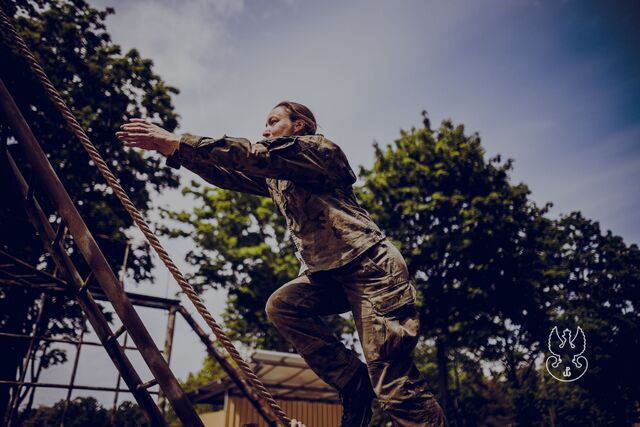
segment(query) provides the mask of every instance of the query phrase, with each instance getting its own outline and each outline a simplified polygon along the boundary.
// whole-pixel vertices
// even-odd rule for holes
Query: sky
[[[629,243],[640,243],[640,191],[640,62],[639,5],[635,1],[489,0],[467,1],[388,0],[320,1],[302,0],[138,0],[90,0],[95,8],[115,7],[115,13],[106,19],[107,30],[124,51],[133,48],[154,61],[154,69],[168,84],[181,90],[174,100],[181,126],[176,132],[218,137],[224,134],[259,140],[268,111],[284,98],[304,103],[316,114],[320,132],[343,148],[353,168],[373,166],[373,142],[391,144],[402,129],[421,126],[421,110],[427,110],[434,125],[447,118],[480,135],[487,158],[496,154],[515,159],[512,183],[526,182],[532,192],[531,197],[539,206],[552,201],[551,218],[577,210]],[[180,379],[200,368],[205,350],[179,319],[171,367]],[[77,382],[110,385],[116,375],[102,349],[96,347],[84,360]],[[178,287],[158,268],[156,284],[132,290],[171,297]],[[166,315],[153,312],[142,314],[161,346]],[[178,209],[188,205],[177,192],[157,196],[156,205]],[[205,302],[218,318],[224,304],[224,292],[207,292]],[[37,402],[50,403],[63,396],[58,390],[39,392]],[[190,243],[171,244],[170,251],[179,262]],[[68,377],[70,366],[47,373],[52,381]],[[112,402],[112,394],[91,393],[104,402]],[[185,184],[198,177],[181,169]]]

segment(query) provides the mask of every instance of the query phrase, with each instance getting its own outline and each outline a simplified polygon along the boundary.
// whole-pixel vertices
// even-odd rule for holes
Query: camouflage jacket
[[[386,236],[372,220],[366,210],[360,207],[352,188],[356,178],[342,150],[322,135],[291,136],[263,140],[253,144],[246,139],[226,136],[216,139],[183,133],[178,150],[166,160],[168,165],[177,168],[182,165],[199,175],[208,182],[222,188],[271,197],[280,211],[284,216],[296,250],[296,256],[301,263],[300,274],[336,268],[348,263]]]

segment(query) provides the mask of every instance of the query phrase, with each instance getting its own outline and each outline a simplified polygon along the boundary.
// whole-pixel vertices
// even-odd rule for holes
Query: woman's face
[[[285,107],[280,106],[275,108],[269,113],[262,136],[266,138],[273,138],[298,134],[304,127],[302,121],[298,120],[293,123],[290,119],[289,114]]]

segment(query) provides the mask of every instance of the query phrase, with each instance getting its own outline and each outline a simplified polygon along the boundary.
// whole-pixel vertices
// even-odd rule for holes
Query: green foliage
[[[178,179],[169,169],[161,167],[160,158],[131,150],[124,150],[113,134],[128,117],[148,117],[169,130],[177,127],[177,116],[173,111],[171,96],[179,91],[167,85],[153,71],[153,62],[141,57],[135,49],[122,54],[120,47],[112,42],[103,22],[113,9],[98,11],[82,0],[16,1],[0,0],[0,5],[14,20],[16,27],[99,151],[130,195],[135,205],[144,211],[149,208],[152,192],[179,185]],[[51,103],[24,60],[16,55],[4,38],[0,37],[0,76],[19,106],[21,111],[112,267],[117,270],[122,262],[126,238],[125,231],[132,226],[132,221],[105,183],[82,146],[65,126],[58,111]],[[6,164],[1,160],[0,198],[4,201],[0,207],[0,247],[32,264],[51,270],[50,262],[26,217]],[[36,300],[38,295],[26,289],[1,289],[0,295],[0,326],[5,332],[30,333],[37,311]],[[74,336],[81,330],[78,307],[53,296],[47,303],[41,327],[61,335]],[[139,244],[129,256],[128,271],[136,281],[150,279],[152,264],[148,244]],[[2,378],[12,378],[28,342],[2,339],[0,341],[8,356],[0,371]],[[31,174],[19,146],[13,143],[12,132],[5,121],[0,121],[0,147],[7,147],[27,178]],[[39,352],[47,365],[64,361],[63,353],[54,349],[51,354],[46,350]],[[47,212],[53,212],[42,186],[34,181],[35,192]],[[77,250],[70,253],[81,273],[86,277],[88,268]],[[0,414],[7,400],[7,387],[0,388]]]
[[[105,160],[116,174],[138,208],[145,210],[149,207],[150,191],[179,185],[176,176],[167,168],[161,168],[159,156],[146,157],[138,151],[124,150],[113,134],[128,117],[149,117],[170,130],[175,129],[178,120],[169,97],[178,90],[166,85],[152,70],[152,61],[141,57],[135,49],[121,55],[120,47],[112,42],[104,26],[104,19],[114,10],[98,11],[82,1],[60,1],[45,2],[46,8],[29,16],[19,16],[16,20],[17,27],[34,54]],[[103,239],[103,251],[113,266],[117,267],[121,261],[125,237],[124,232],[133,222],[107,186],[81,145],[64,125],[58,111],[49,101],[25,62],[4,44],[0,44],[3,62],[11,63],[13,67],[3,67],[2,77],[64,184],[93,233]],[[133,254],[130,270],[136,280],[148,279],[151,266],[147,248],[143,247]],[[0,128],[0,138],[4,141],[12,134],[4,122]],[[19,164],[23,163],[21,153],[11,145],[10,151]],[[4,237],[10,240],[17,232]],[[29,232],[18,235],[25,239]]]
[[[421,306],[424,333],[432,336],[447,335],[450,346],[471,336],[478,338],[478,345],[488,345],[486,338],[493,335],[503,327],[495,322],[495,316],[507,316],[516,319],[537,314],[536,296],[533,283],[541,272],[529,268],[539,263],[534,248],[541,237],[535,221],[544,212],[527,199],[530,190],[523,184],[512,186],[506,173],[512,168],[512,159],[501,165],[499,155],[485,162],[478,135],[465,136],[463,125],[455,127],[445,121],[436,133],[425,127],[401,133],[401,137],[384,152],[375,144],[375,162],[372,170],[360,169],[365,182],[359,196],[378,223],[400,247],[424,297]],[[531,306],[526,315],[522,313],[527,306]]]
[[[61,425],[61,421],[64,413],[64,425],[71,427],[106,427],[110,426],[125,427],[150,426],[142,410],[134,403],[127,401],[120,404],[115,411],[105,409],[92,397],[79,397],[70,401],[65,414],[65,400],[60,400],[51,407],[41,406],[32,412],[21,424],[25,427],[57,427]]]
[[[485,161],[478,135],[465,136],[463,126],[444,121],[438,130],[432,131],[425,121],[425,127],[405,132],[384,150],[376,143],[373,169],[360,168],[365,181],[358,196],[372,216],[401,249],[420,292],[420,305],[423,339],[415,353],[431,384],[437,386],[439,399],[447,411],[451,425],[566,425],[591,425],[593,420],[609,420],[604,425],[625,425],[632,422],[634,407],[640,396],[633,354],[638,354],[638,246],[628,246],[610,232],[604,237],[596,224],[575,213],[555,221],[545,217],[551,204],[540,208],[528,199],[529,191],[525,184],[510,184],[511,158],[502,164],[500,154]],[[585,330],[596,367],[571,387],[547,380],[543,362],[549,332],[554,325],[574,329],[579,324]]]
[[[181,381],[181,385],[185,392],[189,393],[197,391],[201,387],[213,383],[213,382],[226,376],[226,374],[219,363],[207,355],[204,360],[202,368],[196,373],[189,373],[186,381]],[[169,407],[165,417],[169,425],[177,427],[181,425],[179,420],[173,409]],[[221,410],[221,406],[206,404],[198,404],[196,407],[196,413],[204,413]],[[231,362],[230,356],[226,358]]]
[[[450,359],[457,349],[464,349],[474,356],[476,362],[500,359],[508,352],[512,355],[509,367],[514,373],[521,362],[533,360],[548,318],[543,303],[544,295],[538,284],[544,280],[544,268],[540,254],[545,246],[545,230],[549,223],[542,218],[549,206],[540,209],[528,200],[529,190],[525,184],[511,185],[507,174],[512,168],[512,159],[502,163],[499,155],[486,160],[477,134],[466,136],[462,125],[454,127],[449,121],[444,121],[436,132],[427,127],[401,132],[401,136],[384,151],[375,143],[375,161],[371,170],[360,168],[365,183],[358,196],[376,221],[399,247],[405,258],[421,295],[420,304],[422,335],[436,343],[437,382],[441,401],[448,413],[454,413],[453,407],[462,405],[462,390],[455,390],[454,400],[449,397],[451,376]],[[463,421],[454,419],[454,425]]]
[[[597,221],[586,219],[578,212],[572,212],[555,221],[554,234],[558,249],[553,255],[554,275],[558,277],[557,291],[560,296],[554,320],[560,328],[568,328],[574,330],[577,325],[581,326],[587,338],[587,349],[585,355],[589,362],[588,373],[577,382],[566,384],[551,383],[547,387],[548,395],[557,402],[559,398],[565,405],[556,405],[553,409],[558,423],[573,425],[587,424],[600,419],[599,425],[628,425],[638,418],[636,403],[640,400],[640,375],[637,365],[637,356],[640,352],[640,251],[636,244],[626,245],[621,237],[613,235],[609,230],[603,234]]]
[[[191,392],[196,391],[199,387],[210,384],[216,380],[225,377],[226,375],[220,364],[218,364],[215,360],[208,356],[204,360],[202,369],[196,373],[189,373],[187,379],[183,382],[181,384],[183,388],[186,392]],[[230,356],[228,358],[231,363]]]
[[[196,373],[191,372],[185,381],[181,381],[181,385],[187,393],[194,392],[203,386],[211,384],[218,380],[226,377],[227,375],[219,363],[209,356],[205,356],[202,368]],[[201,404],[197,404],[195,410],[199,413],[206,413],[223,409],[223,405]],[[178,426],[180,425],[179,421],[172,410],[167,413],[167,418],[170,424]],[[230,356],[226,356],[227,361],[233,366],[235,365]]]

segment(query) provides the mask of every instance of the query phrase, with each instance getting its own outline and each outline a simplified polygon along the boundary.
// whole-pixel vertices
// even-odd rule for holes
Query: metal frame
[[[43,244],[52,257],[57,269],[65,275],[68,283],[74,285],[77,299],[120,373],[149,420],[155,425],[166,425],[163,416],[147,390],[155,382],[159,383],[183,425],[202,427],[202,422],[191,403],[160,353],[125,292],[121,289],[119,282],[47,158],[2,80],[0,78],[0,108],[25,154],[34,176],[44,188],[61,219],[58,232],[54,232],[46,216],[36,199],[31,186],[27,184],[21,172],[7,150],[5,154],[23,198],[28,216]],[[75,245],[91,269],[94,278],[111,303],[115,312],[123,323],[124,327],[115,332],[111,330],[106,319],[87,288],[89,280],[83,280],[60,240],[60,230],[67,227]],[[125,330],[129,333],[154,377],[152,381],[142,382],[117,341],[118,336]]]
[[[20,334],[0,332],[0,336],[16,339],[27,339],[31,340],[30,349],[41,341],[45,341],[75,345],[76,349],[70,380],[68,384],[53,383],[46,383],[35,381],[24,381],[24,374],[18,381],[0,380],[0,384],[8,384],[16,386],[10,406],[11,413],[7,423],[14,422],[19,407],[28,393],[39,387],[66,389],[67,391],[61,422],[63,426],[66,419],[66,409],[70,401],[73,390],[109,391],[114,393],[114,414],[117,406],[119,392],[132,393],[129,389],[120,387],[121,377],[119,373],[116,387],[108,387],[85,385],[76,385],[75,382],[82,346],[86,345],[103,347],[102,343],[94,341],[84,341],[84,335],[87,331],[85,327],[78,340],[63,338],[56,338],[45,335],[37,335],[37,327],[39,323],[35,323],[31,334]],[[41,291],[41,301],[45,301],[47,296],[51,294],[62,294],[70,298],[74,297],[68,286],[62,286],[62,280],[19,259],[0,249],[0,286],[8,287],[15,286],[28,287]],[[169,317],[169,324],[175,324],[175,313],[180,303],[178,299],[169,299],[132,293],[128,293],[134,305],[167,310],[174,313],[172,321]],[[25,355],[23,364],[34,363],[34,351],[28,351]],[[173,341],[173,329],[167,329],[166,341]],[[97,293],[95,299],[108,301],[105,295]],[[137,350],[136,347],[121,345],[122,350]],[[165,348],[164,353],[169,360],[171,348]],[[20,396],[20,387],[26,387],[24,395]],[[157,395],[162,392],[149,390],[149,394]],[[40,310],[44,306],[40,303]]]
[[[179,300],[126,292],[134,306],[154,308],[168,311],[167,324],[163,354],[169,363],[171,357],[176,318],[178,313],[194,331],[204,345],[209,355],[215,360],[220,363],[239,390],[238,394],[247,398],[262,417],[266,417],[256,397],[251,394],[246,384],[232,367],[229,362],[215,346],[211,338],[197,322]],[[33,289],[41,291],[41,295],[50,294],[60,294],[72,298],[74,293],[64,281],[0,249],[0,287],[28,286]],[[85,390],[114,392],[114,408],[116,408],[118,392],[132,393],[129,389],[120,387],[118,382],[115,387],[107,387],[69,384],[0,380],[0,384],[10,384],[31,389],[40,387],[51,388],[68,389],[67,405],[73,390]],[[18,339],[31,339],[36,343],[40,341],[45,341],[69,344],[75,344],[77,348],[86,345],[103,347],[101,342],[49,337],[45,335],[19,334],[0,332],[0,336]],[[158,396],[158,405],[163,414],[166,408],[166,398],[161,391],[147,391]],[[108,301],[107,297],[99,292],[99,288],[88,286],[95,300]],[[75,357],[72,372],[76,372],[79,358]],[[137,350],[136,347],[120,345],[123,350]],[[12,272],[11,268],[18,268],[22,271]]]

